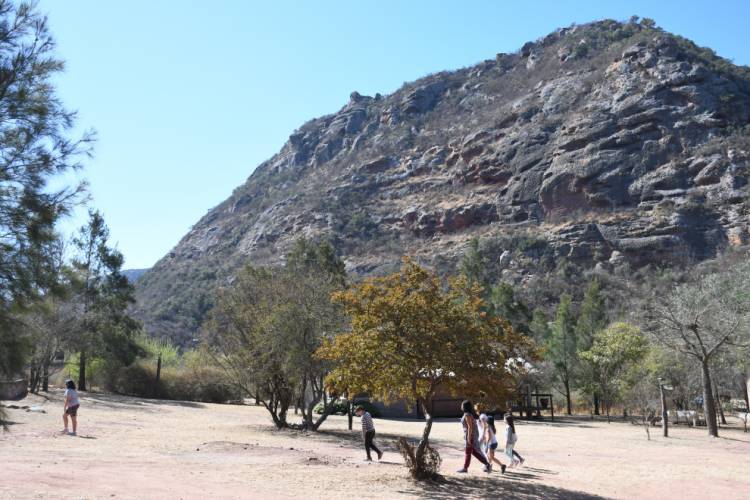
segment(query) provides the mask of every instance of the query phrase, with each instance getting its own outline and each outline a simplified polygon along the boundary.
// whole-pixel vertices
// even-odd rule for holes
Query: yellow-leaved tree
[[[455,397],[470,398],[489,404],[505,404],[516,387],[515,378],[523,369],[523,359],[534,356],[530,341],[514,332],[505,320],[486,313],[481,287],[470,284],[465,277],[450,279],[447,288],[438,276],[406,258],[399,272],[383,277],[368,279],[347,290],[333,294],[333,300],[341,304],[351,319],[351,329],[325,342],[318,351],[318,356],[333,363],[333,368],[326,379],[330,389],[352,393],[368,393],[374,398],[387,403],[400,399],[416,402],[424,413],[426,422],[420,442],[416,448],[401,440],[401,450],[414,477],[424,477],[436,474],[440,459],[436,451],[429,446],[429,436],[432,423],[431,404],[438,392],[447,392]]]

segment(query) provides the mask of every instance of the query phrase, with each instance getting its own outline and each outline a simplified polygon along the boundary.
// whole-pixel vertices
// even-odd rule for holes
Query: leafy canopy
[[[589,392],[597,392],[602,395],[608,408],[615,399],[621,395],[621,391],[628,384],[627,376],[632,365],[645,357],[648,352],[648,344],[638,328],[626,323],[618,322],[595,334],[591,348],[580,353],[581,360],[589,365],[592,377],[587,388]]]
[[[500,403],[504,403],[515,385],[515,372],[520,369],[519,355],[532,353],[531,345],[528,340],[514,332],[506,320],[486,314],[481,287],[470,284],[464,276],[449,281],[445,289],[438,276],[406,258],[399,272],[384,277],[368,279],[348,290],[334,294],[334,301],[340,303],[351,318],[351,331],[341,334],[326,342],[318,351],[319,357],[332,361],[335,366],[326,379],[330,387],[355,393],[367,392],[377,399],[388,402],[401,398],[419,402],[426,414],[437,390],[442,389],[453,395]]]

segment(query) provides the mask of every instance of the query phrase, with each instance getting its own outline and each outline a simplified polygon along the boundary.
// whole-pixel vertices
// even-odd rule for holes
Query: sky
[[[439,0],[307,1],[167,1],[40,0],[38,9],[47,14],[60,57],[66,61],[66,71],[56,79],[59,95],[69,108],[78,111],[78,130],[95,128],[98,138],[93,156],[78,175],[89,182],[90,206],[101,211],[111,230],[111,240],[125,256],[125,268],[148,268],[171,249],[197,220],[244,182],[256,166],[277,152],[294,130],[309,119],[334,112],[346,104],[352,90],[368,95],[391,93],[403,84],[433,72],[468,66],[502,53],[516,51],[525,43],[564,26],[606,18],[625,20],[632,15],[654,18],[659,26],[709,47],[738,64],[750,64],[747,22],[750,17],[750,1],[538,1],[443,1]],[[65,234],[86,222],[85,206],[59,226]]]

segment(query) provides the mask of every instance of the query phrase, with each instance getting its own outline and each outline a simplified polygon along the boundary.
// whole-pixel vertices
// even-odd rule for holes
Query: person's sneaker
[[[69,432],[68,435],[71,436],[77,436],[77,433],[75,432]]]
[[[467,473],[468,471],[467,469],[463,468],[461,469],[459,469],[455,472],[460,473]]]
[[[368,457],[368,458],[365,459],[366,462],[372,462],[372,459]]]
[[[519,459],[519,463],[522,467],[525,461],[525,459],[521,458]]]
[[[493,472],[492,471],[492,466],[490,465],[485,465],[483,471],[487,473]]]
[[[64,429],[59,432],[61,434],[68,434],[69,432],[69,430],[68,429]]]
[[[501,474],[504,474],[506,470],[506,466],[505,464],[501,464]]]
[[[378,458],[379,462],[381,460],[383,456],[383,452],[381,451],[379,451],[378,454]]]

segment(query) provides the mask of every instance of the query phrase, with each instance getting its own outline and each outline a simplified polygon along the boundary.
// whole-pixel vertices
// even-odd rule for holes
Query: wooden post
[[[86,353],[81,350],[79,358],[79,367],[78,384],[77,389],[80,391],[86,391],[87,387],[86,386]]]
[[[662,411],[662,420],[663,436],[668,438],[668,416],[666,399],[665,394],[664,384],[660,383],[659,385]]]
[[[161,351],[158,355],[157,361],[156,380],[157,387],[160,381],[160,376],[162,364],[162,358]]]

